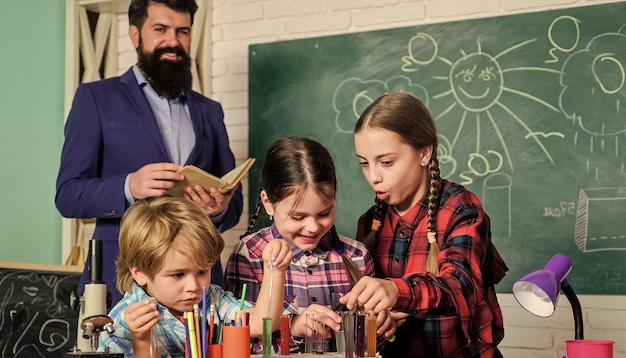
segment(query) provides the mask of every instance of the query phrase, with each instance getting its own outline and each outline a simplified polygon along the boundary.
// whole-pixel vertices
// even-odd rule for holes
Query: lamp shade
[[[525,309],[531,313],[541,317],[547,317],[552,315],[556,308],[563,281],[567,275],[571,271],[572,265],[570,260],[566,255],[558,254],[553,256],[544,268],[526,275],[515,282],[512,288],[513,295],[519,304]]]

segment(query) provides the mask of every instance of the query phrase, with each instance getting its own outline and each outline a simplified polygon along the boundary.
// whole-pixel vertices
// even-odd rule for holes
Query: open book
[[[245,175],[253,164],[255,160],[254,158],[248,158],[246,161],[223,176],[219,178],[195,166],[191,165],[185,166],[178,172],[186,177],[182,181],[178,181],[175,186],[167,191],[167,194],[176,197],[182,197],[186,188],[191,186],[200,185],[208,192],[210,187],[215,187],[222,193],[226,193],[236,188],[239,184],[244,175]]]

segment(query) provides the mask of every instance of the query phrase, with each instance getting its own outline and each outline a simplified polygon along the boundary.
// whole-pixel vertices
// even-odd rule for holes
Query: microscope
[[[78,306],[79,310],[77,333],[77,342],[75,347],[71,351],[64,354],[64,358],[122,358],[125,356],[121,353],[108,353],[105,348],[105,352],[97,352],[99,345],[99,336],[101,332],[105,331],[110,334],[114,332],[114,323],[112,319],[106,315],[107,307],[107,296],[106,285],[102,279],[102,241],[94,239],[90,239],[90,269],[89,273],[90,279],[85,288],[83,297],[77,298],[73,297],[71,304],[74,307]]]

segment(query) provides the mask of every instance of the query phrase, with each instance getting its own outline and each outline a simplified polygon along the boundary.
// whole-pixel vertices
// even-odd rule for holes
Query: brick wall
[[[213,0],[213,98],[221,102],[224,108],[232,148],[239,162],[247,159],[248,135],[248,116],[247,67],[248,45],[252,44],[373,30],[505,15],[615,2],[602,0],[378,0]],[[557,353],[557,348],[565,345],[565,340],[573,339],[573,321],[572,312],[567,299],[563,297],[554,316],[544,319],[533,316],[522,309],[510,294],[500,294],[499,299],[504,313],[506,333],[505,340],[501,345],[504,356],[512,358],[553,358]],[[580,296],[584,313],[585,337],[589,339],[610,339],[616,342],[615,357],[626,357],[626,340],[621,338],[626,335],[626,299],[622,296]],[[124,15],[120,15],[120,73],[135,61],[136,56],[127,37],[127,22]],[[227,246],[222,257],[225,262],[232,247],[247,225],[244,219],[238,226],[224,234]],[[247,218],[247,203],[242,218]]]

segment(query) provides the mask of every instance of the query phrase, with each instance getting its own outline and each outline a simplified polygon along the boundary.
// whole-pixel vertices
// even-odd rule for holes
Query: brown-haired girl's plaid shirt
[[[427,225],[427,207],[422,199],[401,218],[392,209],[388,208],[381,227],[375,257],[377,277],[389,279],[395,283],[400,293],[394,310],[409,312],[411,316],[396,330],[396,340],[392,343],[387,343],[381,353],[383,357],[435,358],[502,357],[497,347],[504,335],[503,320],[494,287],[505,275],[508,268],[491,242],[490,221],[477,197],[460,185],[443,180],[440,207],[436,216],[437,228],[437,241],[441,249],[438,259],[440,273],[436,275],[424,272],[428,252]],[[373,207],[359,219],[357,239],[363,238],[370,230],[373,213]],[[419,216],[410,240],[402,239],[400,233],[410,226],[416,215]]]

